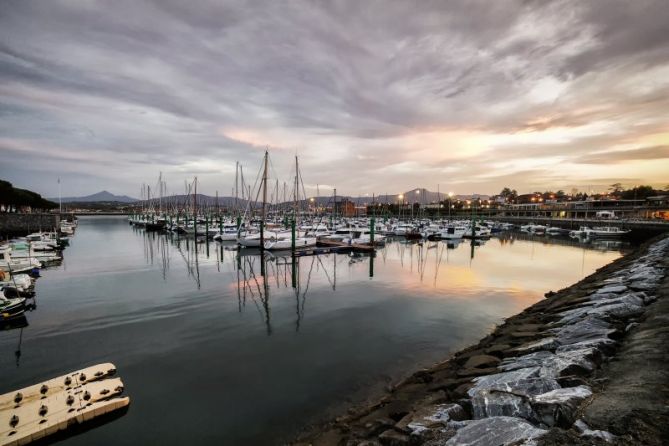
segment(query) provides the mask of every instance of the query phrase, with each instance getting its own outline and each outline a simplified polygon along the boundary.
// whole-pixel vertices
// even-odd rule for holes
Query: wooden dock
[[[356,252],[364,252],[371,253],[375,252],[375,247],[369,245],[351,244],[346,243],[327,240],[320,240],[317,242],[317,246],[327,247],[334,248],[350,248],[351,251]]]
[[[101,416],[128,406],[130,401],[129,397],[121,397],[124,387],[120,378],[111,378],[117,370],[111,362],[90,367],[12,392],[0,395],[0,445],[24,445]]]

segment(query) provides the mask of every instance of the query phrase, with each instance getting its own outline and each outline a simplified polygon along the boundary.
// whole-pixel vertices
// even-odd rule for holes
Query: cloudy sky
[[[0,0],[0,177],[52,197],[61,176],[64,195],[84,195],[104,189],[138,197],[141,183],[155,183],[161,170],[171,192],[182,192],[184,181],[198,175],[202,192],[229,194],[234,180],[235,160],[243,163],[247,177],[256,177],[264,148],[269,145],[273,178],[290,182],[292,161],[297,153],[308,195],[320,184],[323,195],[333,186],[345,194],[396,193],[420,186],[459,193],[492,193],[508,185],[522,192],[561,188],[600,189],[613,182],[662,186],[669,183],[669,7],[665,0],[490,1],[362,1],[83,0]]]

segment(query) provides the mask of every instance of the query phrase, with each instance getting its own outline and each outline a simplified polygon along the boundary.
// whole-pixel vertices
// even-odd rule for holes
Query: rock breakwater
[[[638,429],[628,432],[616,428],[615,417],[619,412],[609,404],[625,405],[624,400],[630,396],[628,387],[616,388],[615,362],[626,362],[620,355],[634,336],[649,336],[645,328],[655,323],[659,331],[669,337],[669,330],[662,331],[661,320],[669,320],[669,305],[660,306],[666,290],[669,249],[669,236],[646,243],[635,252],[605,267],[577,284],[555,293],[508,320],[478,344],[460,352],[447,361],[416,373],[393,388],[375,404],[349,410],[349,414],[303,436],[295,443],[321,445],[450,445],[588,444],[599,443],[637,444],[639,440],[647,444],[662,444],[663,406],[661,397],[655,406],[646,409],[656,418],[655,428]],[[639,360],[649,355],[659,356],[653,367],[660,368],[669,358],[654,350],[645,351],[640,339],[635,346]],[[628,364],[620,373],[634,371],[634,366]],[[667,349],[667,343],[660,343],[656,349]],[[654,377],[660,384],[664,375]]]

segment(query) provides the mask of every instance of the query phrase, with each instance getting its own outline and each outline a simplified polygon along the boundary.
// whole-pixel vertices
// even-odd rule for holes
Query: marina
[[[669,446],[669,41],[669,7],[662,0],[510,0],[390,1],[193,1],[8,0],[0,11],[0,446],[48,445],[415,446]]]
[[[632,247],[623,241],[585,241],[580,238],[536,236],[518,231],[500,232],[487,240],[413,240],[391,235],[375,254],[336,250],[342,246],[316,247],[301,255],[239,247],[233,242],[221,242],[129,225],[127,217],[106,217],[81,217],[60,263],[42,269],[35,285],[34,307],[19,320],[7,321],[0,333],[0,367],[6,372],[0,391],[5,393],[88,364],[111,361],[123,371],[123,383],[133,402],[128,413],[113,421],[67,439],[67,445],[114,442],[118,444],[206,442],[265,444],[283,444],[298,434],[304,426],[332,417],[349,404],[373,398],[419,365],[428,366],[479,338],[510,315],[543,298],[544,293],[564,287],[617,258]],[[184,429],[152,430],[145,427],[166,422]],[[150,379],[160,373],[161,381]]]

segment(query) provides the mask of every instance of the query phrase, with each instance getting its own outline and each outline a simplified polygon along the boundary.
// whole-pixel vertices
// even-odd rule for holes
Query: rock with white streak
[[[554,426],[567,427],[571,426],[574,422],[578,408],[583,401],[591,396],[592,392],[590,388],[586,386],[578,386],[567,388],[557,389],[531,398],[531,403],[533,410],[540,422],[550,427]]]
[[[456,435],[446,442],[446,446],[507,446],[517,444],[521,442],[538,438],[545,434],[548,431],[537,428],[528,422],[520,418],[510,417],[491,417],[473,421],[457,431]]]
[[[496,416],[507,416],[520,417],[526,419],[531,419],[535,418],[528,398],[522,395],[518,395],[511,393],[494,390],[480,390],[471,399],[473,419],[479,419]]]
[[[530,367],[522,369],[479,377],[474,380],[475,385],[468,390],[468,394],[471,398],[480,391],[484,390],[489,391],[494,390],[528,396],[533,395],[537,395],[560,387],[556,380],[551,377],[541,376],[541,367]]]

